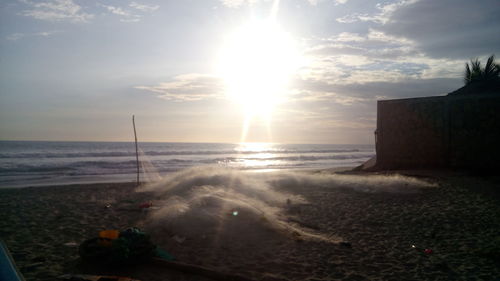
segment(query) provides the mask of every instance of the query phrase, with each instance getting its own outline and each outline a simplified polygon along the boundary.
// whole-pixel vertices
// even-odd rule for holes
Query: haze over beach
[[[276,102],[275,92],[261,101],[257,98],[258,107],[272,107],[270,129],[268,133],[266,118],[256,116],[250,126],[246,142],[373,144],[376,115],[376,100],[447,94],[461,86],[464,63],[471,58],[482,58],[499,52],[497,2],[492,0],[478,3],[466,1],[392,1],[367,3],[363,1],[216,1],[101,1],[2,1],[1,12],[0,138],[6,140],[132,141],[130,116],[136,114],[140,141],[175,142],[216,142],[233,143],[241,141],[242,124],[247,116],[245,99],[228,97],[228,85],[239,84],[245,90],[268,86],[263,92],[278,88],[283,91]]]
[[[376,1],[348,0],[190,0],[181,1],[129,0],[6,0],[0,6],[0,280],[98,280],[99,276],[125,276],[142,281],[177,280],[496,280],[500,274],[500,181],[496,173],[500,150],[500,65],[494,59],[500,52],[500,6],[497,0],[398,0]]]

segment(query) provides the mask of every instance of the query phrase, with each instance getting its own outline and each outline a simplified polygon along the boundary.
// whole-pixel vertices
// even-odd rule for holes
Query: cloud
[[[14,33],[6,37],[6,39],[12,41],[16,41],[22,39],[26,37],[47,37],[52,35],[56,33],[60,33],[62,31],[42,31],[44,32],[30,33]]]
[[[25,16],[34,18],[39,20],[56,21],[84,22],[86,22],[94,17],[92,14],[89,14],[82,11],[82,7],[75,3],[71,0],[61,0],[39,1],[19,0],[23,3],[29,6],[29,9],[24,10],[20,13]]]
[[[14,41],[24,38],[27,35],[23,33],[14,33],[6,37],[7,40]]]
[[[313,39],[310,43],[312,47],[307,52],[314,55],[342,54],[349,55],[363,55],[366,57],[384,59],[395,59],[404,56],[412,55],[416,54],[415,42],[404,37],[392,36],[377,30],[370,28],[367,34],[343,32],[328,38]]]
[[[138,86],[134,88],[150,91],[156,93],[160,97],[168,100],[179,101],[193,101],[222,98],[223,94],[223,87],[221,79],[215,76],[206,74],[191,73],[193,74],[187,74],[176,76],[169,82],[164,82],[154,86]]]
[[[346,15],[342,17],[336,19],[337,22],[344,23],[351,23],[360,21],[367,22],[373,22],[383,24],[390,22],[392,14],[399,9],[410,5],[415,3],[420,0],[403,0],[397,2],[383,5],[379,3],[376,6],[377,12],[372,14],[366,13],[355,13]]]
[[[468,1],[464,0],[444,0],[438,1],[422,0],[411,5],[401,7],[392,13],[390,22],[379,28],[383,32],[397,36],[404,36],[415,42],[417,47],[428,56],[438,58],[466,59],[478,56],[484,56],[494,53],[500,53],[500,16],[500,6],[497,0]]]
[[[309,47],[304,54],[308,57],[309,64],[302,67],[297,75],[292,79],[287,100],[282,108],[286,108],[289,104],[300,101],[309,103],[327,102],[333,106],[348,107],[364,119],[357,125],[344,120],[344,124],[358,127],[367,126],[366,120],[372,112],[360,112],[368,105],[372,105],[379,99],[403,98],[446,94],[460,87],[464,61],[459,59],[451,59],[430,57],[419,49],[419,41],[402,34],[388,32],[385,27],[393,24],[393,16],[401,10],[412,7],[420,2],[410,0],[376,6],[375,20],[370,20],[365,32],[361,28],[354,32],[343,32],[322,38],[309,38],[304,42]],[[172,81],[153,86],[141,86],[137,88],[158,93],[160,97],[177,101],[202,100],[222,97],[222,82],[213,76],[205,74],[190,74],[175,77]]]
[[[273,2],[273,0],[220,0],[221,3],[225,6],[231,8],[236,8],[240,7],[244,5],[252,5],[263,2]],[[315,6],[320,2],[326,1],[324,0],[304,0],[304,1],[309,3],[310,5]],[[344,4],[349,0],[335,0],[333,1],[337,4]]]
[[[386,5],[377,5],[378,13],[372,15],[354,16],[345,17],[344,22],[362,20],[368,22],[367,31],[349,32],[344,32],[324,38],[311,38],[307,43],[310,47],[306,52],[310,62],[308,66],[302,69],[295,84],[297,93],[301,93],[297,98],[305,98],[309,100],[334,100],[337,104],[351,105],[381,98],[399,98],[445,94],[461,86],[461,77],[463,70],[464,60],[457,57],[429,55],[426,51],[426,43],[430,48],[437,39],[428,41],[420,39],[427,36],[426,29],[417,25],[404,28],[404,32],[395,32],[400,25],[404,26],[405,21],[420,23],[422,14],[427,15],[431,11],[410,12],[424,4],[434,6],[432,9],[437,18],[440,10],[435,3],[431,1],[427,3],[423,1],[401,1]],[[445,50],[451,53],[457,52],[466,43],[458,43]],[[434,34],[435,38],[446,37],[448,34]],[[489,40],[497,40],[498,36],[492,36]],[[433,29],[437,22],[428,27]],[[363,94],[357,90],[363,89]],[[362,99],[351,99],[354,97]]]
[[[121,17],[120,20],[122,22],[139,22],[142,18],[144,16],[135,12],[150,13],[155,11],[159,9],[158,5],[154,6],[146,5],[135,2],[131,2],[129,5],[130,8],[134,9],[133,11],[116,6],[107,5],[99,4],[98,5],[104,8],[113,14]]]
[[[106,9],[111,13],[113,14],[121,17],[120,21],[123,22],[139,22],[142,16],[137,14],[133,14],[133,13],[120,7],[118,7],[107,5],[100,4],[98,5]]]
[[[136,2],[132,2],[128,5],[133,8],[134,8],[143,12],[153,12],[159,9],[160,6],[158,5],[153,5],[155,6],[142,4]]]
[[[362,102],[372,102],[379,99],[384,99],[405,98],[426,96],[439,95],[444,95],[460,87],[462,83],[460,79],[447,78],[417,79],[407,78],[396,81],[375,81],[360,83],[337,84],[328,82],[324,80],[302,80],[296,82],[296,88],[307,93],[301,92],[300,95],[309,94],[309,100],[330,100],[337,103],[345,105],[356,104]],[[346,102],[341,102],[343,98]]]
[[[310,39],[307,44],[311,47],[306,51],[310,64],[301,70],[299,76],[301,80],[310,81],[329,81],[326,83],[343,85],[350,84],[359,84],[375,82],[389,82],[394,83],[416,79],[427,79],[446,78],[459,79],[463,71],[464,60],[435,58],[429,57],[419,49],[417,41],[398,35],[390,34],[370,27],[365,34],[361,33],[344,32],[325,38],[316,38]]]
[[[113,6],[105,5],[100,5],[105,8],[110,12],[113,14],[117,15],[126,16],[131,16],[131,13],[128,11],[123,10],[122,8]]]
[[[376,13],[353,13],[337,18],[337,22],[347,24],[359,22],[364,22],[372,28],[390,36],[403,37],[413,42],[413,48],[428,57],[435,58],[445,58],[466,60],[473,57],[484,56],[500,52],[500,37],[498,31],[500,24],[500,6],[497,0],[482,0],[478,2],[463,0],[445,0],[441,1],[425,0],[405,0],[387,4],[376,4]]]
[[[245,4],[253,4],[259,1],[260,0],[220,0],[221,3],[225,6],[231,8],[236,8],[241,6]]]
[[[308,3],[314,6],[318,5],[319,2],[323,2],[326,0],[307,0],[307,2],[310,2]],[[336,5],[343,4],[344,4],[349,0],[334,0],[333,3],[334,1]]]

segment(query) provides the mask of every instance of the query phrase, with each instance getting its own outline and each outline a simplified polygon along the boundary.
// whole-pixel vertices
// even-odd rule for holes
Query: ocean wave
[[[330,155],[320,156],[308,155],[286,156],[262,157],[231,157],[219,158],[202,160],[199,162],[209,163],[218,162],[222,162],[253,161],[307,161],[330,160],[339,160],[360,159],[371,158],[375,154],[353,154],[351,155]]]
[[[134,172],[136,168],[136,160],[131,160],[127,161],[79,161],[67,163],[35,164],[23,164],[11,165],[4,167],[0,167],[0,176],[4,175],[21,174],[46,173],[77,174],[104,174],[123,173]],[[175,167],[181,166],[178,163],[193,164],[193,161],[180,159],[171,159],[164,161],[160,161],[152,163],[158,170],[172,170],[172,168],[167,165],[176,164]]]
[[[241,155],[262,154],[290,154],[337,153],[351,153],[362,152],[358,149],[330,149],[328,150],[278,150],[247,151],[227,150],[209,150],[187,151],[145,151],[140,153],[141,155],[150,156],[167,156],[184,155],[188,156],[197,155],[216,155],[237,154]],[[108,157],[134,157],[136,152],[130,151],[110,151],[108,152],[72,152],[68,153],[48,152],[22,153],[0,153],[0,159],[19,158],[34,158],[32,159],[41,158],[88,158],[101,157],[99,158]]]
[[[236,144],[171,143],[144,143],[140,152],[141,173],[146,177],[151,176],[164,176],[176,171],[192,167],[211,165],[234,168],[238,170],[245,170],[318,169],[343,166],[357,166],[376,154],[372,145],[314,145],[273,144],[255,147]],[[88,177],[100,180],[106,178],[125,175],[132,175],[136,173],[135,151],[133,143],[49,142],[0,142],[0,186],[13,182],[26,184],[31,179],[45,178],[47,183],[56,183],[64,179]]]
[[[54,165],[46,165],[42,166],[36,165],[29,165],[19,164],[21,165],[17,165],[14,167],[4,167],[0,168],[0,176],[17,174],[20,173],[58,173],[63,172],[74,171],[78,169],[75,167],[64,166]]]
[[[371,154],[350,154],[348,155],[316,155],[280,156],[264,158],[256,157],[225,157],[198,159],[179,159],[157,160],[150,161],[146,160],[140,160],[140,164],[146,164],[150,167],[152,167],[158,172],[169,172],[192,166],[216,164],[233,166],[244,169],[252,169],[273,168],[280,169],[294,167],[303,167],[317,164],[324,165],[336,161],[362,162],[372,156]],[[73,162],[41,163],[28,164],[22,163],[6,165],[0,167],[0,176],[14,175],[44,174],[82,175],[105,174],[134,173],[136,168],[136,159],[124,161],[77,161]],[[248,161],[254,161],[261,165],[248,164]],[[312,164],[303,163],[308,162]]]

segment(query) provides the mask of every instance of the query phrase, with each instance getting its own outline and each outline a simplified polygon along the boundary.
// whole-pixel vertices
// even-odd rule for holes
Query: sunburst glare
[[[227,36],[220,54],[218,62],[218,73],[224,79],[227,97],[241,105],[247,117],[262,117],[268,119],[276,105],[283,100],[290,77],[299,66],[301,58],[296,43],[291,36],[280,28],[276,21],[270,20],[254,20],[236,29]]]

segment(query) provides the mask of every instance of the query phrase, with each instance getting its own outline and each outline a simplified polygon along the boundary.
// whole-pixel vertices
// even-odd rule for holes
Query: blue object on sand
[[[156,255],[161,258],[168,261],[173,261],[175,259],[173,255],[172,255],[166,251],[160,248],[156,248]]]
[[[0,280],[5,281],[26,281],[22,275],[17,268],[13,259],[8,249],[3,240],[0,240]]]

